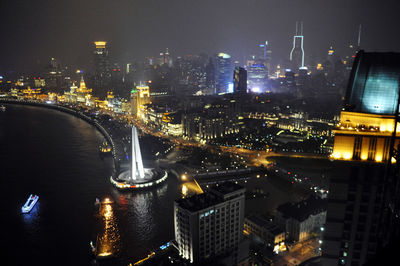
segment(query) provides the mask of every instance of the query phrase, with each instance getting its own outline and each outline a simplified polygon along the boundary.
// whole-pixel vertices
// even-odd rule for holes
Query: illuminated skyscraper
[[[267,71],[271,71],[271,65],[272,53],[270,45],[267,40],[265,43],[259,45],[260,49],[260,54],[258,58],[264,65],[267,69]]]
[[[238,256],[237,251],[239,247],[243,228],[245,201],[245,188],[234,183],[226,182],[218,186],[215,186],[205,193],[174,201],[174,216],[175,238],[180,256],[192,263],[196,263],[201,262],[209,258],[215,258],[216,256],[227,255],[231,258],[232,262],[226,265],[238,265]]]
[[[266,90],[267,83],[268,79],[268,73],[267,69],[264,64],[254,64],[249,67],[248,68],[248,79],[247,77],[248,83],[248,87],[249,91],[251,91],[257,93],[265,92]]]
[[[378,161],[386,161],[388,157],[389,145],[389,140],[394,131],[395,115],[398,111],[400,67],[400,55],[393,53],[367,53],[360,51],[357,55],[352,71],[349,84],[346,95],[344,110],[341,113],[340,124],[336,130],[333,157],[337,159],[348,159]],[[400,136],[398,131],[396,136]],[[396,145],[400,141],[396,140]]]
[[[240,67],[236,67],[234,71],[234,78],[233,76],[234,84],[234,93],[247,93],[247,72],[244,68]]]
[[[134,119],[136,119],[138,115],[138,101],[137,97],[138,97],[137,89],[135,88],[134,87],[131,91],[131,114]]]
[[[44,75],[45,83],[45,87],[59,92],[66,87],[67,84],[64,79],[65,75],[64,70],[59,63],[57,59],[53,58],[52,57],[49,63],[46,67]]]
[[[303,22],[300,22],[300,28],[299,26],[299,22],[296,22],[296,33],[294,37],[293,38],[293,45],[292,49],[290,53],[290,57],[289,58],[291,62],[291,67],[293,71],[297,72],[299,68],[303,68],[305,66],[304,63],[304,56],[305,58],[303,44],[304,39],[303,32]]]
[[[150,95],[149,86],[136,86],[136,88],[132,89],[131,92],[131,112],[133,117],[135,118],[139,117],[142,113],[143,107],[144,105],[150,103]]]
[[[340,123],[336,126],[333,154],[334,162],[330,183],[327,217],[322,248],[323,265],[363,265],[374,256],[378,249],[393,239],[398,243],[399,231],[399,179],[398,175],[399,163],[394,168],[392,165],[400,155],[393,147],[399,147],[400,139],[398,118],[399,108],[400,53],[366,53],[361,50],[356,55],[346,94],[345,105],[341,114]]]
[[[232,83],[232,71],[231,56],[225,53],[219,53],[216,60],[216,93],[223,93],[227,92],[229,88],[229,84]]]
[[[109,53],[107,47],[107,42],[103,41],[94,41],[95,46],[94,53],[94,94],[100,97],[105,97],[108,89],[110,89],[111,77],[110,65],[109,58]]]

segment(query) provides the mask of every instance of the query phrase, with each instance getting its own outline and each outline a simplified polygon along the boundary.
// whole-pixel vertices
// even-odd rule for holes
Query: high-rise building
[[[105,97],[107,92],[110,87],[111,83],[111,74],[110,65],[109,54],[107,46],[107,42],[103,41],[94,41],[95,47],[94,52],[94,77],[93,75],[94,83],[94,96]]]
[[[49,63],[46,67],[44,75],[45,83],[46,88],[48,88],[58,92],[62,91],[62,89],[66,88],[66,85],[64,81],[64,75],[63,70],[58,62],[55,58],[51,58],[50,62]]]
[[[265,92],[266,90],[268,79],[268,73],[267,69],[264,64],[254,64],[249,67],[247,72],[248,74],[248,79],[247,77],[248,83],[248,87],[249,91],[257,93]]]
[[[305,66],[304,59],[305,58],[303,44],[304,40],[303,31],[303,22],[300,22],[300,26],[298,21],[297,23],[296,21],[296,33],[293,38],[293,45],[292,49],[290,53],[290,57],[289,57],[291,64],[291,69],[296,72],[301,68]]]
[[[131,100],[130,98],[131,106],[131,114],[134,119],[136,119],[138,115],[138,95],[136,87],[131,90]]]
[[[378,246],[378,228],[380,217],[380,210],[382,202],[383,190],[383,181],[385,173],[385,168],[384,164],[365,162],[343,161],[335,161],[332,166],[333,171],[330,176],[330,181],[328,201],[326,223],[323,228],[322,253],[322,265],[330,266],[337,265],[363,265],[376,254]]]
[[[338,159],[334,163],[330,183],[326,222],[322,247],[323,265],[363,265],[374,256],[379,247],[386,244],[390,239],[398,237],[399,219],[398,173],[399,165],[392,167],[392,163],[396,161],[394,147],[398,147],[400,140],[398,117],[399,107],[400,53],[367,53],[359,51],[355,60],[346,94],[345,105],[341,114],[340,122],[335,131],[333,158]],[[397,171],[393,175],[393,168]]]
[[[265,43],[259,45],[260,51],[259,49],[259,54],[258,59],[260,62],[260,63],[264,64],[268,71],[271,71],[271,65],[272,53],[270,45],[267,40]]]
[[[335,138],[333,154],[334,159],[363,160],[380,162],[388,160],[390,139],[394,131],[395,115],[398,111],[400,67],[400,54],[394,53],[367,53],[360,51],[357,55],[353,68],[346,94],[344,110],[341,113],[340,123],[335,132]],[[397,138],[394,146],[400,142]],[[397,137],[400,133],[397,128]]]
[[[234,93],[247,93],[247,72],[244,68],[240,67],[236,67],[234,71],[234,77],[233,75],[234,85]]]
[[[196,263],[223,254],[230,254],[231,258],[235,259],[241,238],[243,228],[244,218],[245,189],[241,186],[227,181],[226,183],[215,186],[205,193],[174,201],[174,214],[175,238],[180,256],[192,263]]]
[[[143,106],[151,102],[150,99],[150,93],[149,86],[136,86],[136,88],[132,89],[131,92],[131,113],[134,118],[140,117],[143,111]]]
[[[227,92],[229,88],[229,84],[232,83],[232,71],[231,56],[225,53],[220,53],[217,55],[216,62],[216,93],[225,93]]]

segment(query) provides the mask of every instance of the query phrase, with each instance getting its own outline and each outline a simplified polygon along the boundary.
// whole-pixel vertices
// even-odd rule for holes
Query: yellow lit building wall
[[[375,160],[377,162],[382,162],[384,158],[385,139],[383,138],[378,138],[377,141],[376,145]]]
[[[366,160],[378,162],[383,162],[388,159],[390,142],[390,137],[386,136],[382,137],[370,136],[358,136],[340,135],[336,134],[335,137],[334,146],[332,156],[334,159],[347,160],[361,160],[366,161]],[[358,137],[361,144],[361,150],[357,159],[357,157],[355,149],[357,149],[355,144],[356,140],[356,137]],[[396,139],[395,144],[395,148],[400,143],[400,139]]]
[[[379,130],[375,130],[375,132],[393,132],[394,124],[394,116],[390,115],[381,115],[361,113],[342,111],[341,114],[340,123],[338,127],[339,130],[362,130],[362,126],[368,131],[370,127],[375,127]],[[398,124],[397,127],[398,134],[400,135],[400,124]]]
[[[137,94],[137,106],[136,104],[137,112],[137,116],[140,117],[141,117],[144,112],[143,111],[144,105],[150,103],[150,95],[149,86],[136,86]]]
[[[353,155],[353,151],[355,138],[354,136],[349,136],[337,135],[336,137],[335,135],[333,154],[332,153],[333,158],[338,159],[344,159],[348,160],[352,159]]]
[[[96,48],[106,48],[106,46],[107,42],[103,41],[96,41],[95,43],[94,41]]]
[[[349,160],[366,160],[380,162],[387,160],[389,152],[390,140],[393,132],[395,119],[394,115],[380,115],[354,112],[342,111],[341,114],[340,122],[334,131],[335,135],[334,146],[332,156],[334,159]],[[396,136],[400,137],[400,123],[398,123]],[[395,146],[396,147],[400,140],[397,138]]]
[[[368,159],[368,155],[370,142],[370,138],[369,137],[365,137],[362,139],[361,152],[360,159],[362,160],[366,160]]]

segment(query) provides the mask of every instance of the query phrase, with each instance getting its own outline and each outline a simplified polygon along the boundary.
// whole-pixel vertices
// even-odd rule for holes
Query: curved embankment
[[[109,133],[105,130],[103,126],[94,119],[86,115],[82,112],[68,107],[62,106],[55,104],[50,104],[39,102],[14,99],[0,99],[0,103],[9,104],[17,104],[33,106],[42,107],[59,111],[73,115],[79,118],[96,127],[96,128],[105,138],[110,144],[112,148],[112,153],[114,161],[114,166],[115,170],[119,168],[116,156],[115,148],[115,144],[112,138]]]

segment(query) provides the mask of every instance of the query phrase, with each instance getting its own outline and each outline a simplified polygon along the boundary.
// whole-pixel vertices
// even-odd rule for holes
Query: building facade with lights
[[[332,155],[334,159],[357,160],[383,162],[388,160],[390,140],[394,130],[395,119],[395,115],[398,111],[399,94],[400,64],[400,58],[399,54],[391,53],[367,53],[360,51],[355,60],[346,94],[345,105],[341,114],[340,121],[335,130],[335,139],[333,153]],[[400,128],[397,124],[396,132],[396,136],[400,137]],[[395,143],[396,148],[400,139],[396,138]]]
[[[238,93],[240,94],[247,93],[247,72],[244,68],[240,67],[235,67],[233,79],[234,83],[234,93]]]
[[[285,250],[285,241],[286,237],[285,230],[274,223],[271,218],[260,215],[254,215],[249,216],[245,218],[244,226],[244,230],[245,234],[253,235],[257,237],[263,241],[267,246],[274,250],[275,253],[279,253],[281,251]]]
[[[254,64],[249,67],[247,72],[248,74],[247,80],[248,86],[249,91],[256,93],[262,93],[266,91],[268,78],[268,71],[264,64]]]
[[[205,193],[174,201],[174,216],[175,238],[180,256],[192,263],[200,262],[214,257],[220,255],[230,255],[231,259],[237,257],[237,252],[241,238],[244,220],[245,189],[241,186],[230,182],[215,186]]]
[[[109,88],[111,81],[111,68],[109,58],[109,54],[107,46],[107,42],[103,41],[94,42],[95,47],[93,52],[94,58],[94,90],[95,88],[94,94],[99,97],[104,98]]]
[[[287,203],[280,205],[277,209],[277,213],[275,217],[275,223],[285,228],[286,234],[286,238],[295,241],[304,241],[310,239],[312,236],[312,232],[319,231],[322,226],[324,226],[326,219],[326,200],[319,198],[315,196],[311,196],[308,198],[300,202],[296,203]]]
[[[131,113],[134,118],[138,118],[141,117],[144,111],[144,106],[145,104],[149,104],[151,102],[150,97],[150,93],[149,86],[136,86],[136,88],[132,89],[131,92]]]
[[[220,53],[217,55],[216,62],[216,92],[217,94],[221,93],[225,93],[228,92],[229,86],[231,85],[229,84],[233,82],[232,74],[233,72],[231,60],[231,56],[228,54],[224,53]]]
[[[373,258],[380,247],[384,247],[387,232],[397,232],[393,229],[398,227],[398,204],[398,194],[395,189],[398,185],[398,173],[393,173],[399,166],[393,167],[392,163],[397,161],[391,155],[391,149],[398,147],[399,139],[397,118],[399,106],[400,53],[367,53],[363,51],[359,51],[354,62],[346,94],[345,105],[341,114],[340,122],[335,131],[335,139],[332,157],[336,159],[332,166],[327,213],[327,219],[322,247],[322,259],[323,265],[363,265]]]

